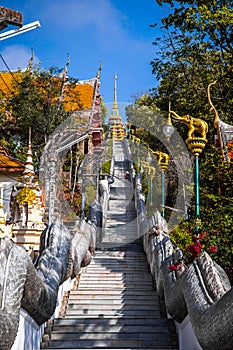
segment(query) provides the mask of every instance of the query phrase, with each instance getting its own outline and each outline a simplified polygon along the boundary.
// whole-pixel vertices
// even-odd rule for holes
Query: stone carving
[[[13,243],[11,239],[6,235],[0,239],[0,327],[0,350],[9,350],[12,346],[17,333],[20,313],[20,307],[24,308],[39,325],[47,321],[53,314],[56,306],[57,296],[59,286],[69,277],[75,277],[80,271],[81,266],[85,266],[90,263],[91,257],[90,246],[94,249],[93,234],[94,234],[91,223],[83,223],[82,231],[78,228],[72,233],[57,219],[49,228],[48,226],[43,234],[43,249],[35,267],[32,262],[26,251],[22,248]]]
[[[53,314],[56,307],[58,288],[69,277],[74,278],[80,271],[81,267],[90,263],[92,254],[95,249],[97,224],[94,219],[97,215],[94,209],[87,223],[83,221],[70,232],[62,222],[69,216],[71,209],[65,197],[62,184],[63,180],[62,167],[68,151],[72,145],[87,140],[93,132],[98,133],[94,146],[102,141],[101,128],[95,128],[94,122],[99,118],[99,72],[97,78],[91,79],[94,86],[94,97],[92,101],[92,108],[76,111],[59,126],[50,137],[45,147],[40,163],[40,170],[39,183],[43,193],[45,209],[44,220],[49,223],[41,236],[40,252],[35,266],[25,250],[13,243],[6,231],[8,229],[4,222],[0,222],[0,350],[11,350],[18,328],[20,307],[24,308],[39,325],[47,321]],[[24,173],[27,179],[26,184],[31,184],[30,176],[34,174],[31,165],[31,151],[27,159],[30,166]],[[30,187],[30,203],[34,201],[36,195]],[[24,206],[24,196],[29,194],[22,191],[23,195],[20,202]],[[25,214],[24,224],[28,226],[28,219]],[[89,139],[89,149],[93,146]],[[100,213],[97,219],[102,220]]]

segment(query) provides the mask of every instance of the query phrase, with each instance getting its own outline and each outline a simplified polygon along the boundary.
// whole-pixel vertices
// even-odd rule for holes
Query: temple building
[[[75,113],[77,111],[84,112],[91,120],[91,126],[89,132],[89,138],[82,142],[83,153],[88,153],[88,150],[102,144],[102,132],[103,132],[100,107],[101,102],[100,93],[100,75],[102,67],[101,63],[96,76],[92,78],[83,80],[79,80],[75,83],[69,83],[67,72],[69,63],[69,57],[62,73],[51,77],[51,78],[57,85],[60,92],[60,96],[55,98],[51,103],[63,102],[64,110],[67,112]],[[16,96],[18,94],[16,80],[19,84],[23,79],[26,72],[32,71],[32,66],[33,54],[27,68],[22,70],[9,72],[7,71],[1,71],[0,90],[0,109],[2,120],[5,129],[14,134],[18,131],[13,129],[16,122],[15,118],[12,114],[12,110],[5,110],[5,101],[10,97],[13,92]],[[42,87],[38,85],[38,90]]]
[[[117,77],[115,74],[114,79],[114,100],[113,104],[112,113],[109,119],[108,125],[112,136],[113,137],[117,140],[122,140],[125,136],[126,138],[126,131],[124,126],[120,115],[119,112],[117,100],[117,92],[116,83]]]
[[[32,156],[31,133],[31,127],[29,133],[28,149],[25,163],[19,161],[10,156],[9,152],[4,147],[0,147],[0,183],[1,195],[0,200],[1,222],[12,222],[12,239],[18,244],[22,246],[28,251],[32,251],[37,254],[39,250],[41,233],[45,227],[45,215],[46,209],[43,188],[40,188],[38,178],[35,173]],[[101,65],[96,76],[90,79],[78,81],[76,84],[69,84],[67,77],[67,64],[64,69],[64,72],[59,76],[51,79],[56,79],[61,87],[61,92],[60,99],[63,104],[65,111],[85,116],[90,122],[90,127],[88,131],[88,135],[82,141],[78,141],[78,147],[81,153],[85,154],[89,152],[97,146],[102,144],[102,132],[100,104],[100,79]],[[16,72],[1,72],[2,79],[0,83],[1,98],[0,101],[2,109],[5,101],[10,95],[10,90],[17,94],[16,87],[14,83],[14,78],[18,81],[23,80],[24,71]],[[2,114],[5,118],[4,125],[8,126],[8,120],[15,119],[11,111],[1,109]]]
[[[12,188],[10,200],[10,206],[11,220],[13,225],[12,230],[12,239],[18,244],[22,246],[27,250],[32,250],[37,253],[39,252],[40,242],[40,237],[41,233],[45,227],[44,222],[44,214],[43,195],[38,182],[38,178],[35,174],[32,157],[31,142],[31,129],[29,129],[29,138],[27,156],[23,171],[21,175],[18,179],[18,183],[14,186]]]

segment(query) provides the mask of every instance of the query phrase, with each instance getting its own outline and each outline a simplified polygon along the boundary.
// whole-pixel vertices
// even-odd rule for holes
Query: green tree
[[[152,62],[153,72],[160,81],[159,87],[155,90],[158,100],[159,107],[165,111],[169,99],[172,103],[173,109],[181,113],[188,113],[192,116],[209,118],[206,89],[209,83],[217,79],[218,83],[213,89],[213,101],[222,116],[226,122],[230,121],[233,109],[233,102],[231,94],[232,86],[233,43],[232,39],[233,11],[232,9],[233,1],[187,1],[157,0],[161,6],[165,4],[170,7],[170,14],[166,17],[162,19],[161,36],[156,38],[154,43],[159,49],[155,59]]]
[[[158,87],[153,90],[152,98],[162,114],[166,112],[169,100],[172,104],[172,109],[180,115],[189,114],[194,117],[200,117],[209,123],[208,142],[200,158],[201,211],[202,224],[201,228],[204,232],[202,247],[212,254],[215,260],[223,266],[231,278],[233,277],[230,262],[232,258],[232,239],[231,228],[233,223],[232,208],[233,195],[232,188],[232,163],[228,164],[224,162],[220,151],[214,144],[214,117],[210,113],[207,98],[207,88],[210,83],[216,80],[217,84],[212,87],[211,92],[212,99],[221,119],[227,123],[232,124],[233,102],[232,96],[233,80],[233,2],[221,0],[208,1],[158,0],[158,3],[169,7],[169,16],[162,18],[161,36],[155,39],[154,44],[158,49],[155,59],[151,62],[153,73],[159,81]],[[192,210],[189,224],[181,223],[175,232],[177,243],[182,239],[182,248],[190,244],[190,233],[192,236],[194,223],[194,210]],[[173,122],[185,140],[187,136],[187,129],[182,124]]]
[[[233,279],[233,271],[230,264],[232,257],[232,234],[233,216],[232,212],[233,194],[232,187],[233,163],[226,164],[223,160],[220,150],[214,145],[214,135],[216,131],[214,127],[214,116],[210,112],[207,96],[207,87],[211,82],[218,81],[211,88],[211,99],[218,112],[221,119],[227,123],[232,124],[233,102],[232,96],[233,82],[233,2],[223,0],[209,1],[157,0],[161,6],[165,5],[169,10],[169,15],[161,20],[161,36],[155,39],[156,55],[152,63],[152,72],[158,80],[158,86],[152,90],[150,95],[144,95],[136,100],[134,104],[127,108],[128,121],[134,134],[153,149],[164,150],[160,143],[152,134],[156,127],[156,112],[167,117],[169,101],[172,109],[180,115],[189,115],[206,120],[209,124],[208,141],[204,151],[200,156],[200,175],[202,234],[202,246],[227,272],[230,278]],[[177,244],[184,250],[191,245],[194,233],[195,219],[194,197],[192,198],[188,222],[181,222],[173,232],[173,237]],[[168,197],[167,202],[172,204],[176,191],[177,177],[182,178],[179,169],[170,166],[167,173],[168,191]],[[187,138],[187,127],[174,121],[173,123],[184,140]],[[150,110],[154,113],[143,113],[143,108]],[[137,127],[142,125],[146,131]]]
[[[47,141],[49,136],[54,130],[64,119],[68,117],[69,113],[65,110],[61,101],[64,80],[58,78],[62,71],[53,67],[48,70],[40,70],[40,66],[35,66],[32,70],[28,70],[22,74],[22,79],[19,81],[14,81],[12,88],[13,92],[6,102],[6,109],[11,110],[13,118],[12,122],[16,132],[8,138],[8,147],[12,153],[12,154],[21,159],[25,156],[28,142],[28,133],[29,127],[31,127],[32,133],[32,146],[37,153],[39,159],[42,150]]]

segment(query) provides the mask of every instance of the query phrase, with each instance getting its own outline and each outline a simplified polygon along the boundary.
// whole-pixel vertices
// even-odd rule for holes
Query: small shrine
[[[112,136],[113,137],[117,140],[122,140],[125,136],[126,138],[126,131],[124,126],[120,115],[119,112],[117,101],[117,92],[116,83],[117,77],[115,74],[114,79],[114,101],[112,111],[112,113],[109,119],[108,125]]]
[[[41,233],[45,227],[43,220],[44,216],[44,209],[42,192],[39,186],[38,179],[35,174],[32,157],[31,142],[31,129],[29,129],[29,139],[27,156],[23,172],[19,179],[18,183],[12,187],[10,202],[11,219],[13,224],[12,233],[14,242],[24,247],[27,251],[32,250],[36,253],[39,252],[40,238]]]

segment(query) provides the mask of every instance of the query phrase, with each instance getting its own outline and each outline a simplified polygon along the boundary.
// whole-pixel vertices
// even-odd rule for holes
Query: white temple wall
[[[6,174],[0,173],[0,183],[3,187],[3,196],[4,212],[7,213],[7,219],[9,219],[10,215],[10,198],[13,185],[14,187],[18,182],[18,178],[19,174]]]
[[[19,324],[18,333],[13,346],[10,350],[40,350],[40,343],[44,332],[44,328],[46,324],[39,326],[33,319],[25,310],[21,309],[20,316],[20,320]],[[58,294],[57,302],[57,306],[54,313],[52,319],[58,317],[62,303],[64,294],[73,288],[74,281],[69,278],[60,286]]]

